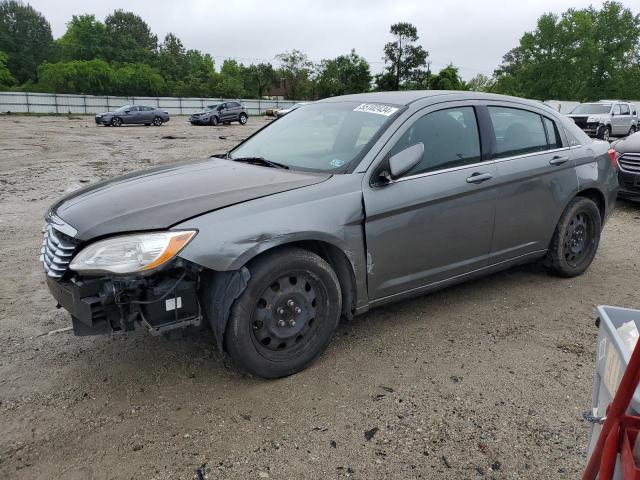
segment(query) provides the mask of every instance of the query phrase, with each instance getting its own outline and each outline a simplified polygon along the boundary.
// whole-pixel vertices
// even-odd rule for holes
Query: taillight
[[[618,152],[615,150],[610,148],[607,153],[608,153],[612,166],[617,169],[618,167]]]

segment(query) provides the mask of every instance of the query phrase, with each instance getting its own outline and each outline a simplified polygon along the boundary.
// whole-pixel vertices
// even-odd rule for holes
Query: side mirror
[[[125,110],[124,114],[125,113],[126,114],[130,113],[130,110]]]
[[[389,172],[384,171],[380,175],[388,181],[395,180],[413,168],[422,160],[424,153],[424,144],[420,142],[403,150],[389,158]]]

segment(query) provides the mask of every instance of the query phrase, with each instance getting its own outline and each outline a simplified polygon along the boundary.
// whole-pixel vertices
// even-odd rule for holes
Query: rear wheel
[[[596,204],[590,199],[583,197],[576,197],[569,204],[562,215],[555,230],[547,256],[546,263],[554,272],[561,276],[572,277],[582,274],[588,268],[596,254],[599,243],[601,231],[601,221],[600,212]]]
[[[636,126],[631,126],[630,130],[628,135],[633,135],[636,131]]]
[[[153,120],[153,125],[156,126],[161,126],[163,123],[163,121],[161,117],[159,116],[155,116]]]
[[[248,118],[247,114],[243,113],[242,112],[239,116],[239,122],[241,125],[245,125],[247,123],[248,119]]]
[[[225,349],[237,365],[250,373],[266,378],[278,378],[301,371],[312,363],[327,346],[338,324],[341,310],[341,292],[338,278],[329,264],[316,254],[299,248],[287,248],[268,253],[252,262],[249,266],[251,277],[245,290],[233,305],[225,334]]]
[[[115,117],[111,119],[110,124],[113,126],[118,127],[122,126],[123,122],[121,118],[119,117]]]

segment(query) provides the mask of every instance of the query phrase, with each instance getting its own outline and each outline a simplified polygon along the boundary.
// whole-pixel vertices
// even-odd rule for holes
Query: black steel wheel
[[[328,263],[316,254],[299,248],[286,248],[267,253],[248,266],[251,276],[247,288],[233,305],[225,336],[225,348],[236,364],[250,373],[267,378],[277,378],[293,374],[307,367],[322,353],[332,337],[339,320],[341,309],[341,290],[336,274]]]
[[[163,123],[163,121],[161,117],[159,116],[155,116],[152,123],[153,123],[153,126],[161,126]]]
[[[121,118],[119,117],[115,117],[111,119],[110,124],[113,126],[118,127],[122,126],[123,122]]]
[[[577,197],[569,203],[558,223],[547,256],[547,264],[559,275],[569,277],[580,275],[588,268],[596,254],[599,243],[602,222],[598,206],[590,199],[582,197]]]

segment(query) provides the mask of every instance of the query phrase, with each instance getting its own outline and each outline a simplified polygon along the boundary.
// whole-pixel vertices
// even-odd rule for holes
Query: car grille
[[[583,129],[587,127],[587,118],[589,117],[572,117],[572,118],[577,126]]]
[[[619,156],[618,162],[620,169],[627,172],[632,173],[640,174],[640,153],[633,153],[631,154],[627,153]]]
[[[67,269],[77,245],[72,238],[56,229],[50,222],[45,226],[44,237],[40,253],[40,259],[48,276],[56,278],[60,278],[66,273]]]

